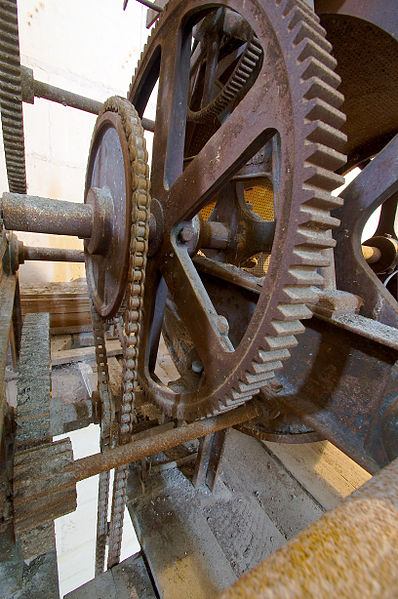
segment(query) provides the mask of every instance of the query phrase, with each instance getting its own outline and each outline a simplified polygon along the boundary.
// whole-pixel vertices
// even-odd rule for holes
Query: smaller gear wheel
[[[85,246],[85,255],[88,286],[93,305],[93,326],[95,335],[99,388],[102,406],[101,449],[110,444],[125,443],[130,441],[134,419],[134,400],[136,387],[139,338],[149,233],[150,200],[149,189],[149,171],[144,134],[140,119],[131,103],[121,97],[112,97],[106,101],[96,123],[87,168],[85,202],[93,204],[94,218],[96,210],[106,210],[108,215],[107,245],[96,252],[91,239]],[[117,313],[122,314],[123,360],[122,399],[116,416],[110,392],[103,322]],[[127,476],[126,467],[120,467],[115,472],[109,540],[108,564],[109,568],[119,561],[122,527],[126,495]],[[100,480],[99,491],[96,569],[98,573],[103,568],[107,522],[109,478],[106,472]]]

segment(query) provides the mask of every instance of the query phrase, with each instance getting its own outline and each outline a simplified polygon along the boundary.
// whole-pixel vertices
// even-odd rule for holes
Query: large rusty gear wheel
[[[343,97],[336,90],[341,79],[334,73],[335,61],[330,54],[331,47],[317,17],[304,1],[298,0],[263,2],[230,0],[226,6],[241,15],[253,30],[265,54],[259,74],[248,92],[196,155],[183,167],[192,28],[209,10],[227,3],[170,0],[151,36],[140,62],[130,89],[129,98],[142,116],[155,83],[159,79],[158,101],[153,148],[151,184],[156,226],[155,241],[147,267],[142,342],[139,360],[140,383],[146,393],[169,415],[188,420],[229,409],[248,400],[271,379],[289,356],[289,348],[297,344],[295,336],[305,329],[299,320],[312,316],[305,304],[314,298],[313,286],[323,284],[319,269],[329,263],[323,251],[333,245],[329,230],[339,223],[328,212],[342,202],[329,193],[343,181],[334,171],[343,165],[345,158],[337,149],[346,141],[338,129],[344,122],[344,116],[339,110]],[[258,300],[241,337],[233,346],[228,335],[228,322],[215,308],[200,271],[192,259],[199,246],[180,239],[186,224],[195,232],[195,215],[223,192],[234,174],[272,138],[275,143],[276,171],[280,174],[273,189],[278,201],[275,233],[267,276],[260,282],[246,273],[246,289]],[[155,376],[154,371],[167,294],[193,343],[200,365],[172,384],[166,385]],[[235,280],[228,265],[219,264],[210,275],[221,283],[227,274],[238,298],[242,290],[242,270],[237,268]]]

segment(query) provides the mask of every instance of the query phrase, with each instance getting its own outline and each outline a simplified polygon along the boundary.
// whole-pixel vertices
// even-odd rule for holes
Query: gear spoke
[[[274,135],[278,127],[275,111],[267,110],[264,95],[264,90],[260,85],[251,89],[229,117],[210,139],[199,153],[189,164],[171,188],[167,202],[167,213],[165,217],[166,229],[171,228],[177,223],[192,218],[201,208],[228,180],[240,168]],[[253,105],[259,106],[259,112],[251,119],[246,117],[253,109]],[[187,183],[191,192],[187,193]]]
[[[300,320],[312,315],[306,306],[313,296],[312,287],[324,283],[318,269],[326,265],[323,250],[334,245],[329,230],[338,224],[329,211],[341,203],[329,193],[343,181],[335,172],[346,160],[338,151],[346,139],[339,131],[345,116],[338,110],[344,98],[335,90],[341,81],[334,71],[336,64],[317,16],[300,0],[259,2],[228,0],[227,17],[222,24],[223,37],[217,59],[215,46],[209,60],[204,51],[215,11],[227,8],[222,0],[206,4],[199,0],[170,0],[149,39],[128,94],[142,116],[150,94],[160,74],[152,170],[152,193],[156,199],[154,245],[150,253],[148,272],[157,273],[156,284],[145,292],[143,330],[145,349],[139,355],[140,384],[144,393],[172,417],[190,420],[242,404],[258,392],[289,357],[288,349],[297,343],[295,335],[305,330]],[[169,292],[163,323],[163,333],[181,378],[167,386],[152,373],[162,306],[154,297],[162,272]],[[238,176],[249,177],[253,171],[273,182],[260,193],[262,208],[255,216],[243,199],[238,210],[233,186]],[[234,286],[235,277],[246,271],[235,268],[260,249],[270,250],[261,285],[243,274]],[[199,274],[191,258],[201,245],[209,261]],[[212,71],[222,86],[210,93]],[[198,212],[206,222],[201,240],[197,221]],[[191,56],[190,35],[200,33]],[[272,138],[272,162],[265,144]],[[224,348],[222,343],[230,341],[232,346]],[[264,219],[263,214],[271,214],[271,220]],[[247,238],[254,242],[248,247]]]
[[[185,128],[190,66],[190,46],[191,36],[186,36],[182,35],[176,35],[161,46],[159,85],[152,158],[152,194],[160,201],[164,196],[165,190],[171,186],[181,173],[183,168],[185,137]]]
[[[203,364],[207,363],[210,370],[211,368],[213,354],[221,355],[234,349],[227,336],[228,328],[224,318],[217,313],[201,280],[186,250],[174,247],[173,256],[168,258],[162,270],[163,275],[168,285],[170,295],[177,307],[179,314],[191,336]],[[211,352],[207,352],[210,346]]]

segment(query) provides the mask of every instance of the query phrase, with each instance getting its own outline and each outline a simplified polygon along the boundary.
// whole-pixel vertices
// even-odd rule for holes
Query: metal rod
[[[148,0],[136,0],[136,1],[145,6],[155,11],[160,13],[163,12],[163,8]],[[126,8],[128,0],[126,1],[124,5],[124,8]]]
[[[92,99],[51,85],[34,79],[33,70],[25,66],[21,66],[22,94],[22,98],[24,102],[33,104],[35,97],[43,98],[60,104],[78,109],[93,114],[99,114],[103,106],[102,102],[97,101]],[[154,123],[151,119],[142,118],[142,124],[144,129],[154,132]]]
[[[102,107],[102,103],[98,101],[70,92],[36,80],[33,81],[34,95],[35,97],[44,98],[63,105],[73,107],[90,113],[97,114],[99,113]]]
[[[56,200],[34,196],[9,193],[4,193],[0,205],[5,228],[11,231],[23,231],[76,236],[89,239],[92,233],[94,216],[92,206],[86,204]]]
[[[34,247],[22,245],[20,256],[21,263],[26,260],[54,261],[61,262],[84,262],[84,252],[80,250],[54,248]]]
[[[375,263],[379,261],[381,257],[381,253],[380,249],[375,247],[362,245],[362,252],[365,259],[368,263]]]
[[[195,439],[203,437],[220,430],[231,427],[259,416],[260,409],[256,403],[252,402],[224,414],[185,425],[136,441],[134,437],[130,443],[110,449],[108,451],[77,460],[73,464],[76,482],[117,467],[131,463],[146,457]]]

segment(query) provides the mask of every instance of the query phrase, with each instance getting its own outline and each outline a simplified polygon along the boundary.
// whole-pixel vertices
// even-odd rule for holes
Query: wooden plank
[[[294,445],[267,442],[263,443],[270,453],[278,458],[286,468],[321,505],[328,510],[334,508],[346,497],[372,477],[371,475],[332,444],[326,441]]]
[[[21,304],[22,314],[47,312],[50,313],[50,326],[52,334],[68,332],[68,333],[91,329],[91,319],[87,285],[85,281],[77,282],[73,281],[68,283],[54,283],[38,285],[26,285],[21,288]]]
[[[84,348],[79,348],[64,350],[52,353],[51,358],[52,365],[55,366],[66,364],[74,362],[95,360],[95,347],[82,347]],[[107,353],[108,357],[119,355],[123,352],[119,340],[111,340],[106,342]]]
[[[84,324],[67,326],[53,327],[50,326],[50,335],[69,335],[77,333],[88,332],[92,331],[92,325],[91,321]]]

